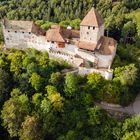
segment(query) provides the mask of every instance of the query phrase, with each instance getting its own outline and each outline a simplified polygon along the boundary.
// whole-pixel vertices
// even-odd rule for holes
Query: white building
[[[100,73],[107,79],[111,79],[113,74],[113,70],[110,70],[112,63],[116,53],[117,44],[115,40],[113,38],[105,37],[104,34],[104,22],[103,20],[97,11],[93,8],[88,12],[88,13],[83,20],[80,25],[80,32],[77,30],[73,30],[69,27],[70,28],[65,29],[57,25],[53,25],[48,31],[43,30],[34,23],[35,22],[29,21],[10,21],[6,19],[3,20],[3,30],[5,43],[5,47],[10,48],[34,48],[40,50],[47,50],[51,58],[59,58],[63,59],[67,61],[73,65],[79,68],[79,73],[82,74],[87,74],[91,72],[96,72]]]

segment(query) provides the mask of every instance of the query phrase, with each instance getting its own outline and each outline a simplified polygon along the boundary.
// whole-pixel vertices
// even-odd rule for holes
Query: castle
[[[80,24],[80,31],[71,29],[71,26],[66,29],[57,25],[53,25],[50,29],[46,31],[42,29],[33,22],[31,21],[12,21],[4,19],[2,23],[4,36],[5,46],[7,48],[34,48],[38,50],[47,50],[50,58],[59,58],[64,60],[68,62],[79,69],[79,73],[84,75],[92,72],[96,72],[101,74],[107,79],[112,79],[113,74],[113,70],[111,68],[112,63],[115,56],[116,55],[117,43],[113,38],[107,37],[104,36],[104,22],[102,18],[95,8],[92,8],[87,14]]]

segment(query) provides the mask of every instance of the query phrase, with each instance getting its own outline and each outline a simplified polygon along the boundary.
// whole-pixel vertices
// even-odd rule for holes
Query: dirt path
[[[134,102],[128,106],[126,107],[112,107],[104,104],[96,103],[94,104],[98,106],[99,106],[104,109],[109,110],[115,111],[118,112],[126,113],[130,115],[140,114],[140,93],[139,93]]]
[[[135,114],[140,114],[140,93],[139,93],[135,100],[133,104],[133,109]]]

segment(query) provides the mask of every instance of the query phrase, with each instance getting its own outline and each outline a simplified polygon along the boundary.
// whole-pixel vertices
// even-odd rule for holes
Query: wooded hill
[[[125,39],[128,34],[129,34],[130,38],[129,38],[132,42],[133,40],[132,36],[134,36],[136,32],[135,30],[138,23],[137,22],[134,17],[128,17],[127,13],[128,14],[135,11],[136,10],[140,7],[140,0],[126,0],[120,1],[122,0],[116,0],[116,2],[113,2],[113,0],[71,0],[40,0],[2,0],[0,3],[0,17],[2,18],[6,16],[7,18],[12,19],[29,20],[33,20],[35,21],[40,20],[58,23],[61,22],[63,23],[61,25],[65,24],[69,24],[70,21],[76,19],[83,19],[83,18],[93,5],[95,3],[96,3],[96,7],[97,9],[101,14],[105,20],[106,27],[107,31],[106,34],[108,34],[115,38],[119,41],[122,37],[125,41],[129,41],[129,40]],[[128,33],[123,33],[126,31],[121,31],[128,27],[129,25],[129,30],[131,30],[132,31]],[[79,23],[80,22],[76,21],[73,23],[73,27],[75,27],[74,23],[75,24]],[[45,25],[42,27],[46,28],[49,26]]]
[[[8,19],[27,20],[34,20],[38,25],[47,30],[53,23],[66,27],[70,24],[74,29],[79,29],[79,25],[81,20],[93,5],[96,1],[96,7],[103,17],[104,17],[106,29],[106,34],[117,39],[118,45],[117,54],[113,64],[114,74],[113,80],[107,81],[101,75],[93,73],[85,77],[75,74],[68,74],[64,75],[61,71],[66,68],[71,68],[66,62],[62,61],[50,60],[47,52],[40,52],[34,49],[20,50],[12,49],[6,50],[0,49],[0,107],[1,111],[0,116],[0,139],[5,140],[133,140],[140,140],[140,118],[139,116],[117,120],[105,111],[94,105],[93,101],[104,101],[117,104],[126,105],[133,101],[140,89],[140,17],[140,0],[86,0],[0,0],[0,18],[8,17]],[[3,41],[3,37],[1,27],[0,30],[0,45]]]

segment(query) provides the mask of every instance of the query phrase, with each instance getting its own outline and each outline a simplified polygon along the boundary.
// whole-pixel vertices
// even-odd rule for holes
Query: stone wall
[[[48,41],[47,43],[45,36],[38,36],[30,32],[24,32],[9,30],[4,29],[3,31],[4,33],[5,46],[8,48],[34,48],[38,50],[50,50],[48,49],[52,46],[51,45]]]
[[[91,68],[79,67],[79,74],[82,75],[86,75],[90,73],[94,73],[93,72],[101,74],[106,80],[112,80],[113,76],[113,71],[111,68],[110,70],[106,69],[97,69]]]
[[[98,32],[97,37],[98,41],[103,35],[104,37],[104,29],[105,31],[104,23],[103,25],[99,27],[99,31]]]
[[[89,61],[95,64],[97,64],[97,67],[100,68],[107,68],[107,70],[110,66],[111,67],[114,57],[114,54],[108,55],[102,55],[98,53],[94,52],[96,53],[91,52],[93,53],[88,53],[84,51],[80,50],[77,49],[76,53],[84,59]]]
[[[76,53],[75,54],[76,45],[66,44],[65,43],[65,48],[58,48],[56,43],[52,44],[53,43],[49,43],[51,44],[51,47],[49,47],[56,51],[59,51],[63,53],[67,53],[71,55],[75,55]]]
[[[77,49],[76,51],[76,55],[77,54],[83,58],[94,63],[94,62],[98,61],[98,59],[95,55],[95,53],[94,55],[92,51],[92,53],[88,53],[79,49]]]
[[[65,44],[65,48],[58,48],[56,43],[51,42],[47,42],[46,37],[44,36],[38,36],[30,32],[26,32],[10,30],[6,30],[5,27],[3,30],[4,34],[5,46],[9,48],[34,48],[38,50],[47,50],[49,53],[50,58],[58,58],[62,59],[66,61],[74,66],[79,67],[77,66],[85,60],[82,59],[84,59],[91,62],[95,64],[97,64],[98,68],[103,67],[107,69],[105,71],[97,69],[91,68],[86,68],[80,67],[79,69],[79,73],[83,74],[87,74],[92,72],[96,72],[101,74],[102,75],[107,79],[112,79],[113,72],[108,72],[108,67],[110,67],[113,61],[113,59],[115,55],[115,53],[111,55],[103,55],[91,52],[87,52],[81,51],[75,46],[77,45]],[[103,25],[100,29],[96,28],[93,30],[92,28],[88,29],[88,27],[84,26],[82,26],[82,31],[87,30],[89,30],[89,36],[86,38],[90,39],[89,38],[91,35],[94,39],[94,35],[96,39],[98,33],[100,33],[99,36],[103,34],[104,30],[104,29]],[[75,57],[76,54],[80,56],[82,58],[79,58]]]
[[[96,54],[96,55],[98,59],[98,68],[107,68],[107,70],[110,66],[111,68],[112,63],[114,58],[113,55],[106,55]]]
[[[104,36],[104,25],[103,25],[99,27],[87,26],[80,26],[80,40],[83,41],[87,41],[97,43],[101,36]]]

